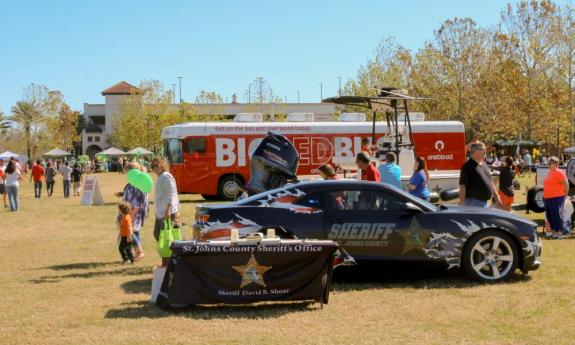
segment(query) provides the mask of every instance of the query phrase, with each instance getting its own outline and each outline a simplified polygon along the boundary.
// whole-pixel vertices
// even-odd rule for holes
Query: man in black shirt
[[[467,206],[487,207],[487,202],[491,199],[495,202],[500,202],[499,197],[495,192],[495,188],[491,179],[491,175],[489,169],[484,161],[485,151],[485,144],[478,142],[470,145],[471,157],[463,165],[460,172],[460,176],[459,185],[460,189],[459,196],[459,204]]]
[[[82,174],[78,164],[79,163],[75,163],[71,176],[73,184],[74,196],[80,196],[81,185],[82,179]]]

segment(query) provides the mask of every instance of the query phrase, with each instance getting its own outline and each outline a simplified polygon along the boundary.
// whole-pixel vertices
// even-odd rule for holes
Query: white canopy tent
[[[20,156],[20,155],[14,153],[10,151],[6,151],[0,154],[0,158],[4,159],[8,159],[14,157],[16,158]]]
[[[44,154],[43,156],[48,157],[59,157],[74,156],[68,152],[65,151],[58,148],[56,148],[54,149],[49,151]]]
[[[564,149],[564,153],[573,154],[575,154],[575,146],[571,147],[569,147]]]
[[[127,154],[132,155],[154,155],[154,153],[148,150],[141,147],[136,147],[138,148],[131,149],[131,150],[127,152]]]
[[[98,153],[97,155],[112,156],[117,156],[126,155],[127,153],[119,149],[112,147]]]

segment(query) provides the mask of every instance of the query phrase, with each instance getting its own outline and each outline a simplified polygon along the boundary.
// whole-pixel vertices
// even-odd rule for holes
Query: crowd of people
[[[74,192],[74,196],[79,196],[81,187],[82,177],[82,173],[77,163],[71,168],[69,161],[54,161],[50,160],[46,161],[39,159],[31,164],[29,183],[34,183],[34,191],[35,199],[41,199],[44,182],[46,183],[46,192],[48,197],[52,197],[57,174],[62,174],[63,195],[65,199],[70,197],[70,187],[73,183]],[[10,158],[7,162],[4,159],[0,159],[0,194],[3,200],[5,208],[10,208],[11,212],[16,212],[19,208],[19,195],[20,183],[24,181],[23,173],[29,169],[23,169],[22,163],[14,158]]]
[[[146,168],[146,169],[150,168],[150,162],[148,156],[138,156],[126,157],[120,156],[116,158],[111,158],[97,157],[93,159],[86,162],[84,166],[82,166],[83,171],[88,173],[109,172],[117,172],[122,175],[130,162],[137,162],[141,166]]]
[[[356,155],[356,164],[359,170],[359,175],[361,180],[386,183],[402,190],[401,175],[401,167],[396,163],[397,159],[395,153],[389,151],[381,159],[381,163],[377,168],[372,159],[372,151],[369,146],[364,146],[364,150]],[[429,181],[429,174],[426,162],[424,158],[419,156],[415,158],[413,170],[414,171],[407,184],[407,191],[411,194],[424,200],[429,200],[430,194],[428,185]],[[335,171],[333,167],[329,164],[325,164],[319,169],[322,177],[325,179],[325,171]]]
[[[521,154],[509,155],[496,155],[495,153],[491,153],[485,157],[485,162],[490,166],[494,168],[500,168],[504,164],[507,159],[511,159],[511,164],[507,166],[513,169],[516,176],[520,177],[525,173],[529,178],[531,175],[531,173],[536,165],[548,165],[548,156],[540,156],[535,162],[528,150],[522,150]]]
[[[23,168],[28,164],[23,164],[14,157],[6,161],[0,158],[0,195],[4,203],[4,207],[15,213],[19,208],[19,199],[18,195],[20,184],[24,182],[25,172],[30,171],[29,183],[34,183],[34,198],[40,200],[45,183],[47,197],[52,197],[58,174],[61,175],[62,189],[64,198],[69,198],[71,192],[76,196],[80,196],[83,172],[78,163],[71,164],[70,162],[50,159],[46,161],[40,159],[32,163],[30,168]],[[149,212],[148,195],[128,182],[122,191],[115,194],[122,198],[118,208],[117,224],[118,228],[118,248],[124,264],[133,263],[145,257],[142,241],[141,231]],[[166,159],[162,157],[156,157],[150,163],[151,171],[157,175],[154,192],[155,215],[154,220],[154,236],[157,241],[164,226],[164,220],[169,219],[172,223],[174,228],[180,228],[179,203],[175,179],[169,171],[169,165]],[[121,173],[136,169],[146,172],[147,168],[136,161],[119,160],[116,164],[121,164],[118,168]]]

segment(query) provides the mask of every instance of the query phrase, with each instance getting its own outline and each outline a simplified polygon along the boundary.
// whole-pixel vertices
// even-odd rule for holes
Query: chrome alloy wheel
[[[494,281],[507,276],[512,267],[514,267],[514,257],[511,245],[506,239],[496,236],[487,236],[482,238],[472,247],[470,255],[471,266],[478,276],[486,280]]]

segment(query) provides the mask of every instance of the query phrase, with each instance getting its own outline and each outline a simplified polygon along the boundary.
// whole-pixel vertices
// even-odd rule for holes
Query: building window
[[[92,136],[88,136],[87,139],[88,142],[92,142],[93,141],[93,137]]]
[[[100,142],[100,137],[94,137],[95,141],[96,142]]]

